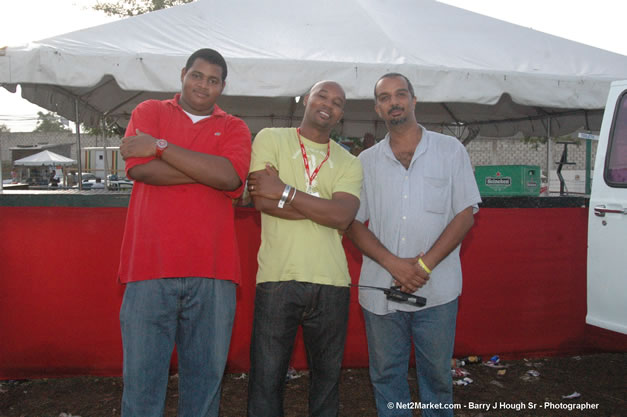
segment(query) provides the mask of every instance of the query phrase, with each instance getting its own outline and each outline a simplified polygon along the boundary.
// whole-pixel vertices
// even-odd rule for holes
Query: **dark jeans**
[[[339,381],[347,328],[350,294],[350,288],[291,281],[258,284],[256,288],[255,308],[251,346],[251,365],[248,392],[248,417],[280,417],[284,415],[283,400],[286,376],[298,327],[302,326],[308,364],[310,372],[309,403],[309,416],[337,416],[339,408]]]

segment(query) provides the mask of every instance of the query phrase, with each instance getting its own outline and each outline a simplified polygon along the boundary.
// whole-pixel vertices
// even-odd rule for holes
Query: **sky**
[[[599,0],[589,1],[567,0],[439,0],[442,2],[478,13],[554,35],[621,54],[627,55],[627,27],[624,23],[627,9],[627,0]],[[1,0],[0,5],[0,15],[2,19],[0,26],[0,46],[20,46],[29,42],[109,22],[117,19],[91,9],[96,0]],[[38,111],[46,111],[21,98],[18,94],[13,94],[0,87],[0,124],[5,124],[13,131],[31,131],[35,128]]]

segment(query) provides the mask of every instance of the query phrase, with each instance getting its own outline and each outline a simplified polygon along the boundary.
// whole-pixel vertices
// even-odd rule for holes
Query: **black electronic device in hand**
[[[350,284],[354,286],[361,288],[365,288],[374,289],[382,291],[386,294],[386,298],[393,301],[406,303],[422,307],[426,305],[426,298],[412,294],[404,292],[400,290],[400,286],[394,286],[390,288],[379,287],[363,285]]]

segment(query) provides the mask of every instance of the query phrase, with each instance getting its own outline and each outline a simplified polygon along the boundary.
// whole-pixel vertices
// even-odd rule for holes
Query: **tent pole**
[[[0,193],[4,192],[3,191],[3,180],[2,154],[1,149],[2,151],[2,145],[1,141],[2,137],[2,133],[0,131]]]
[[[591,140],[587,139],[586,142],[586,157],[585,188],[585,192],[589,197],[591,193],[591,160],[592,144]]]
[[[79,103],[78,99],[75,99],[75,103],[76,125],[77,147],[77,152],[78,174],[78,188],[81,192],[83,188],[82,185],[82,175],[81,144],[80,132],[79,111]]]
[[[106,123],[104,117],[101,119],[103,140],[104,158],[104,177],[103,181],[105,185],[105,189],[106,188],[108,172],[108,167],[107,148],[106,127]]]
[[[552,157],[551,134],[551,117],[548,117],[547,136],[547,194],[550,187],[550,174],[553,164]]]

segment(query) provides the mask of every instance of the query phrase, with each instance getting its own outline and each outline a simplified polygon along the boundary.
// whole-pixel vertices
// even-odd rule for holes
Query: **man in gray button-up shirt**
[[[450,370],[450,360],[453,354],[457,299],[461,292],[462,278],[459,251],[461,242],[473,223],[473,215],[478,209],[480,197],[468,155],[463,145],[456,138],[428,131],[418,124],[415,117],[416,96],[407,77],[395,73],[382,76],[375,86],[375,110],[385,122],[389,132],[381,142],[360,154],[364,175],[360,209],[348,235],[364,254],[359,285],[382,287],[400,286],[401,291],[426,297],[428,303],[423,307],[388,299],[382,291],[360,288],[359,299],[364,312],[369,349],[371,380],[374,386],[379,416],[411,415],[411,411],[396,407],[397,403],[411,402],[407,380],[407,370],[412,340],[414,341],[421,403],[426,404],[441,404],[440,409],[423,411],[423,415],[453,415],[447,405],[452,403],[452,380]]]

